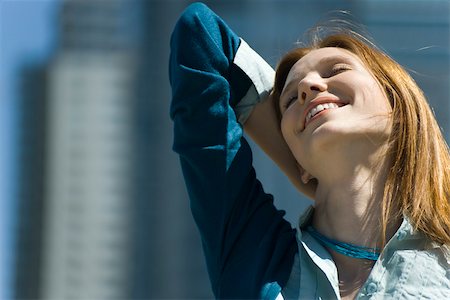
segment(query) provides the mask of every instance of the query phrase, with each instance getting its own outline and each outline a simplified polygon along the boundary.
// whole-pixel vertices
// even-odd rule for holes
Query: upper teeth
[[[316,106],[309,111],[306,117],[305,123],[306,123],[313,117],[320,112],[327,109],[332,109],[340,107],[335,103],[324,103]]]

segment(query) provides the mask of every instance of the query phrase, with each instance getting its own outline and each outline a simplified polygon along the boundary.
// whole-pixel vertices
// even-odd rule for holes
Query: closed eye
[[[333,66],[327,75],[327,77],[331,77],[348,70],[350,70],[352,69],[350,65],[344,63],[334,64]]]

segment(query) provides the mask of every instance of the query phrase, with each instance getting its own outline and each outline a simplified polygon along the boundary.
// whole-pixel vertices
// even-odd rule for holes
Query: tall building
[[[44,185],[46,178],[45,160],[46,144],[46,125],[47,73],[44,65],[28,65],[23,67],[20,73],[21,82],[18,111],[20,112],[18,136],[19,162],[18,175],[19,189],[17,195],[18,219],[16,231],[16,253],[15,264],[14,297],[18,299],[37,299],[40,292],[41,278],[40,274],[42,263],[42,240],[45,204],[44,197]]]
[[[129,258],[131,251],[130,228],[132,200],[132,190],[133,117],[135,64],[132,37],[131,17],[123,11],[127,1],[65,1],[62,8],[60,48],[49,67],[48,96],[47,150],[46,155],[47,170],[43,238],[43,261],[41,273],[42,282],[41,293],[43,299],[123,299],[129,296]]]

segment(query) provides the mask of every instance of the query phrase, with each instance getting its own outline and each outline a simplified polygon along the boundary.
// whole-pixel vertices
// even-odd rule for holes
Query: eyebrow
[[[328,56],[321,59],[317,64],[318,65],[325,65],[338,62],[343,62],[352,64],[351,63],[350,58],[346,56],[342,55],[331,55],[333,56]],[[283,89],[281,94],[280,95],[280,100],[284,95],[287,90],[289,90],[290,86],[295,83],[298,79],[297,77],[293,77],[289,82]]]

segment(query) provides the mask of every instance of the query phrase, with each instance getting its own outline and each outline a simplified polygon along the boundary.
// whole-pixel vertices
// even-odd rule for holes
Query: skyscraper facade
[[[128,297],[130,268],[128,261],[131,251],[130,229],[132,200],[133,115],[135,71],[136,67],[132,40],[128,39],[132,32],[127,13],[122,10],[129,8],[124,1],[65,1],[62,5],[60,47],[49,65],[47,117],[47,136],[45,198],[45,218],[43,240],[43,255],[41,296],[45,299],[122,299]]]

